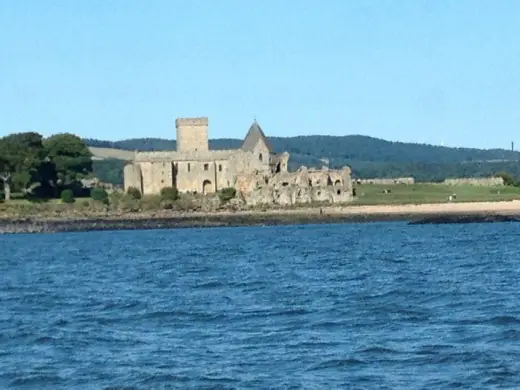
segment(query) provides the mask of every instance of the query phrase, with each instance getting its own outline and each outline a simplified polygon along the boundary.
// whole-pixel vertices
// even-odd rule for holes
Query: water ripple
[[[377,389],[517,388],[520,369],[520,299],[519,234],[513,224],[488,224],[465,226],[409,226],[398,223],[374,223],[361,225],[323,225],[85,233],[2,237],[2,252],[10,255],[0,263],[0,388],[47,389],[97,388],[102,389],[180,388],[235,389],[240,388],[328,388]]]

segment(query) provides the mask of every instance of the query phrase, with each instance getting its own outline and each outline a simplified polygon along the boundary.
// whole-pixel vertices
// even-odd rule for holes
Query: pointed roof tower
[[[252,151],[256,145],[259,140],[262,140],[269,150],[270,151],[272,150],[266,136],[260,126],[257,122],[255,118],[253,123],[250,128],[244,140],[241,148],[245,151]]]

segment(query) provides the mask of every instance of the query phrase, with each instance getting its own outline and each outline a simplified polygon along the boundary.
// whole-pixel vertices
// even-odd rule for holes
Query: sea
[[[0,389],[445,389],[449,388],[478,389],[520,388],[520,223],[424,225],[390,222],[379,223],[93,232],[0,236]]]

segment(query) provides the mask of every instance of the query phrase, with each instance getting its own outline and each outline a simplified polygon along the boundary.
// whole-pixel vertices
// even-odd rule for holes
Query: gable
[[[262,129],[255,120],[251,126],[245,138],[241,148],[242,150],[252,152],[259,142],[263,143],[270,153],[271,149],[266,137]]]

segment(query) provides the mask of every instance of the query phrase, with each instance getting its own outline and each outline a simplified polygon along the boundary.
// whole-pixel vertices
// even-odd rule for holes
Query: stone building
[[[262,129],[255,120],[251,126],[240,148],[231,150],[210,150],[208,143],[208,118],[180,118],[176,119],[177,151],[143,152],[136,152],[133,161],[124,167],[124,183],[125,191],[130,187],[139,188],[144,195],[160,193],[161,189],[167,187],[176,187],[179,192],[187,192],[209,194],[227,187],[234,187],[238,175],[248,172],[262,172],[266,174],[273,174],[287,172],[288,153],[277,154],[273,153]]]
[[[289,153],[274,154],[264,133],[256,120],[252,124],[240,148],[231,150],[210,150],[208,144],[208,118],[180,118],[176,120],[177,144],[177,151],[145,152],[136,152],[133,161],[124,167],[124,181],[125,191],[132,187],[138,188],[144,195],[157,194],[165,187],[176,187],[179,192],[211,194],[224,188],[231,187],[236,188],[238,197],[248,205],[271,204],[285,205],[302,204],[315,202],[342,203],[352,200],[352,181],[350,168],[346,167],[341,170],[300,168],[297,172],[288,172]]]

